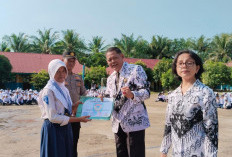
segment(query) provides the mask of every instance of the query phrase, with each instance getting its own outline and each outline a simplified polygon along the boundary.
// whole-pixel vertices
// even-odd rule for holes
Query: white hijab
[[[65,63],[59,59],[55,59],[51,61],[48,66],[48,71],[50,79],[51,80],[56,80],[54,78],[56,73],[60,67],[65,67],[67,74],[66,72],[67,75],[66,76],[67,78],[68,73]]]
[[[49,89],[53,91],[56,98],[61,101],[65,108],[70,110],[69,102],[72,102],[71,99],[68,89],[64,86],[64,82],[62,83],[57,82],[54,77],[56,73],[60,67],[65,67],[67,73],[66,78],[68,74],[68,71],[64,62],[59,59],[55,59],[51,61],[48,66],[48,71],[50,79],[47,84],[44,88]],[[54,82],[53,81],[58,84],[59,88],[60,87],[64,94],[66,98],[66,100],[64,97],[54,85],[52,82]],[[41,95],[42,97],[42,92],[40,92],[39,101],[42,100]],[[41,105],[43,105],[43,103],[38,103]]]

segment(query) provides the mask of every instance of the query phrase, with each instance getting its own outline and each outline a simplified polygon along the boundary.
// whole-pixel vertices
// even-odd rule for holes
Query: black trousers
[[[73,157],[77,157],[78,155],[77,150],[77,146],[79,138],[80,130],[80,123],[78,122],[73,122],[75,123],[71,123],[72,127],[73,137]]]
[[[119,128],[118,133],[115,133],[115,139],[116,145],[117,157],[141,157],[145,157],[145,130],[137,131],[133,132],[129,132],[128,134],[123,131],[120,125],[119,124]],[[129,148],[126,147],[130,146],[129,147]],[[128,140],[128,145],[127,143]],[[130,153],[130,156],[129,155]]]

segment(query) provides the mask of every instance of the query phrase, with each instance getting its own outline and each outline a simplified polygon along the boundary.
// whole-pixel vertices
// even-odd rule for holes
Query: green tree
[[[104,42],[103,37],[96,36],[92,38],[92,40],[88,45],[88,50],[93,53],[103,53],[105,52],[107,47],[109,46],[107,45],[105,46],[104,44],[105,40]]]
[[[153,80],[153,73],[152,69],[148,68],[146,64],[140,60],[134,63],[134,64],[142,66],[147,75],[147,80],[150,82],[154,81]]]
[[[153,78],[156,83],[161,83],[161,80],[162,74],[166,72],[171,68],[172,64],[172,59],[168,59],[162,58],[164,59],[160,60],[154,68],[153,71]]]
[[[172,69],[169,69],[167,72],[163,73],[161,77],[162,87],[167,90],[176,89],[174,88],[178,87],[179,84],[180,86],[180,81],[176,79],[172,72]]]
[[[35,88],[35,89],[39,90],[43,88],[44,88],[47,83],[49,79],[49,75],[46,70],[42,70],[36,74],[32,74],[31,78],[31,82],[30,82]]]
[[[12,64],[11,66],[9,59],[8,61],[8,58],[3,55],[0,55],[0,75],[1,73],[0,78],[0,88],[4,88],[3,86],[3,82],[4,82],[8,80],[11,73],[12,68]]]
[[[78,33],[77,33],[73,30],[71,30],[67,29],[66,31],[62,31],[63,37],[63,39],[56,44],[56,49],[59,49],[56,51],[60,51],[61,55],[65,50],[70,51],[72,51],[76,53],[77,56],[80,53],[84,53],[87,49],[87,48],[83,39],[81,39]]]
[[[150,46],[149,47],[149,42],[143,39],[139,39],[141,40],[138,40],[134,47],[134,54],[133,58],[152,58]]]
[[[58,37],[59,39],[58,32],[53,32],[52,34],[51,30],[52,30],[51,28],[47,30],[45,28],[44,31],[38,30],[39,37],[35,36],[31,36],[32,41],[32,45],[31,46],[32,52],[38,53],[49,54],[53,54],[57,53],[55,51],[55,47],[57,43]]]
[[[202,60],[204,60],[208,59],[209,54],[208,53],[210,49],[210,39],[206,38],[204,38],[206,37],[202,35],[197,39],[191,39],[191,48],[195,51],[196,51],[199,56],[200,56]]]
[[[216,61],[227,62],[231,60],[232,56],[232,35],[226,34],[220,34],[222,35],[218,35],[214,36],[212,43],[211,44],[212,48],[211,52],[212,51],[209,55],[210,59]]]
[[[28,36],[23,33],[19,33],[18,37],[17,35],[13,33],[12,35],[8,36],[7,35],[3,37],[3,40],[7,42],[5,43],[10,46],[8,47],[12,50],[10,51],[17,52],[28,52],[30,47],[28,39]]]
[[[84,64],[88,67],[104,66],[108,66],[107,63],[106,59],[105,54],[101,53],[94,53],[92,54],[82,54],[81,57],[79,55],[78,62],[79,60],[80,64]]]
[[[179,38],[181,39],[175,39],[171,41],[171,45],[169,51],[169,56],[173,56],[171,57],[174,58],[175,54],[181,50],[188,49],[189,49],[191,44],[191,40],[189,39],[185,40],[184,38]]]
[[[127,36],[124,34],[123,33],[121,39],[114,38],[114,46],[117,46],[122,52],[125,56],[126,57],[133,57],[135,52],[135,46],[137,43],[141,38],[141,36],[140,36],[136,39],[134,39],[134,35],[132,34],[129,36]]]
[[[8,46],[6,42],[2,41],[0,44],[0,51],[5,52],[10,52],[10,48],[8,48]]]
[[[168,52],[170,52],[169,50],[171,46],[171,40],[170,40],[166,37],[157,36],[153,36],[152,38],[152,42],[150,44],[152,58],[162,59],[163,58],[171,58],[172,56],[173,55]]]
[[[88,64],[90,65],[88,67],[94,66],[92,67],[101,66],[105,66],[106,67],[107,66],[107,62],[106,59],[105,54],[98,52],[100,53],[95,53],[90,56],[90,62]]]
[[[86,70],[86,73],[84,81],[86,86],[88,87],[92,86],[91,85],[92,80],[94,80],[94,82],[98,85],[102,84],[101,83],[101,78],[107,78],[106,68],[104,67],[99,66],[97,67],[92,67]]]
[[[202,77],[203,83],[207,85],[213,89],[220,85],[231,85],[231,78],[227,76],[231,76],[231,69],[224,64],[225,63],[219,62],[208,61],[204,64],[204,68],[206,72],[203,73]]]

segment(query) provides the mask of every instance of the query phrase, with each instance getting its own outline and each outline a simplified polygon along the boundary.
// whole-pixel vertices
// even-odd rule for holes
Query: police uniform
[[[70,75],[69,73],[66,79],[65,84],[66,87],[69,91],[71,98],[73,104],[75,104],[80,100],[80,96],[85,95],[86,95],[86,90],[84,86],[84,83],[80,75],[79,75],[72,73]],[[73,139],[74,153],[74,157],[78,156],[77,155],[77,145],[79,137],[80,129],[80,122],[74,122],[76,123],[71,123],[72,127],[73,135]],[[73,56],[73,58],[75,58],[74,55],[76,55],[72,52],[65,52],[63,55],[64,58],[68,56]]]

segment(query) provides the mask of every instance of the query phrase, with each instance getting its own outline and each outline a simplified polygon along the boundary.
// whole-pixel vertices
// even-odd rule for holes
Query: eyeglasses
[[[182,68],[185,64],[186,66],[187,67],[191,67],[196,63],[194,62],[189,62],[183,63],[185,62],[179,62],[178,64],[177,62],[177,67],[180,68]]]

